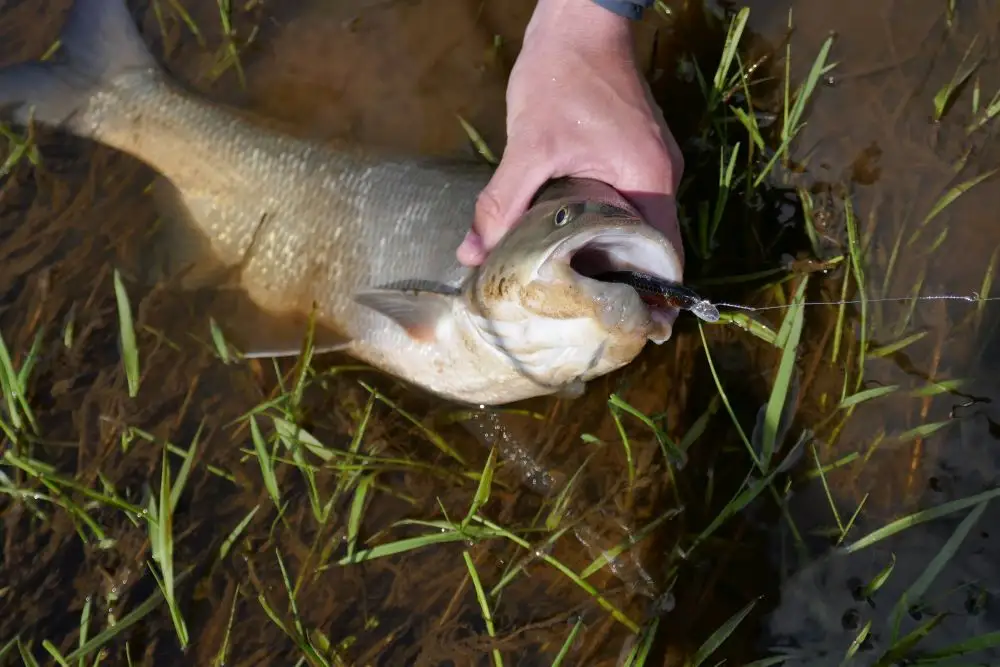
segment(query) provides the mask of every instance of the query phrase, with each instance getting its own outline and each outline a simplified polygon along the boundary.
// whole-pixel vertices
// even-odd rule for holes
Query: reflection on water
[[[694,318],[682,319],[671,344],[649,350],[627,370],[595,382],[583,399],[531,401],[515,432],[532,471],[544,465],[555,484],[527,491],[515,465],[499,470],[486,515],[502,525],[544,524],[558,489],[575,479],[568,515],[583,522],[554,544],[530,543],[528,551],[499,539],[468,550],[488,589],[515,566],[525,569],[493,602],[498,645],[510,664],[549,664],[578,622],[570,664],[616,664],[631,633],[579,586],[541,561],[548,555],[580,572],[612,544],[657,528],[613,568],[599,570],[586,581],[631,619],[663,618],[649,664],[671,664],[758,596],[758,605],[712,659],[744,664],[773,650],[789,654],[788,664],[838,665],[856,641],[856,664],[872,664],[891,647],[893,606],[913,583],[928,582],[916,609],[902,608],[900,636],[937,619],[918,649],[930,652],[999,629],[996,605],[998,551],[995,503],[988,506],[961,542],[953,538],[970,509],[917,525],[849,555],[830,550],[848,523],[847,545],[903,516],[991,489],[998,484],[997,312],[962,302],[907,302],[915,286],[924,294],[979,292],[1000,240],[994,212],[1000,180],[986,179],[929,218],[945,192],[997,167],[996,122],[968,131],[1000,86],[995,29],[1000,11],[987,3],[958,3],[953,19],[939,0],[751,3],[746,63],[765,55],[757,98],[764,124],[780,91],[789,9],[795,26],[790,38],[792,81],[804,79],[822,42],[833,31],[835,68],[818,86],[792,154],[797,170],[777,170],[772,189],[729,208],[714,261],[691,261],[691,280],[705,281],[772,268],[809,247],[791,185],[809,193],[817,232],[834,254],[846,251],[845,216],[854,214],[863,243],[866,294],[905,300],[870,303],[864,315],[871,347],[861,388],[898,387],[845,413],[834,408],[855,386],[861,308],[848,305],[842,329],[835,306],[808,310],[798,362],[798,406],[782,455],[809,429],[791,475],[704,540],[697,540],[747,478],[751,463],[728,414],[731,409],[749,435],[768,396],[778,357],[772,348],[734,327],[705,327],[712,363],[728,395],[722,406]],[[280,512],[264,485],[244,413],[284,392],[277,380],[293,381],[294,365],[222,365],[205,347],[162,337],[156,321],[185,321],[185,304],[166,294],[135,294],[144,384],[137,400],[129,400],[119,358],[110,262],[129,268],[155,217],[143,189],[152,175],[132,159],[41,131],[42,168],[19,165],[0,191],[3,338],[19,364],[44,325],[44,340],[30,392],[42,434],[17,445],[17,455],[49,463],[87,488],[114,489],[126,502],[144,505],[159,487],[160,441],[187,447],[197,437],[196,461],[174,516],[177,564],[197,566],[181,600],[197,664],[211,664],[229,631],[229,664],[295,663],[300,651],[288,635],[324,636],[355,664],[485,664],[491,645],[459,544],[431,546],[360,565],[337,566],[357,532],[360,548],[414,535],[392,522],[464,517],[486,454],[447,407],[332,357],[289,410],[329,448],[383,461],[378,475],[345,464],[307,477],[290,465],[276,467]],[[248,88],[242,92],[231,69],[214,82],[207,74],[224,54],[216,2],[185,1],[206,47],[167,3],[152,3],[136,13],[156,51],[183,82],[319,138],[342,137],[428,153],[471,152],[457,114],[474,125],[496,152],[502,145],[504,83],[533,3],[394,1],[251,3],[233,17],[237,37],[255,36],[242,57]],[[97,503],[88,508],[115,546],[100,549],[71,512],[3,499],[0,646],[18,632],[72,651],[85,598],[120,618],[153,592],[146,528]],[[690,180],[681,205],[689,220],[717,193],[718,135],[700,141],[704,105],[691,62],[710,74],[721,52],[726,28],[711,17],[716,3],[674,3],[671,17],[653,16],[637,31],[640,52],[666,116],[685,149]],[[0,6],[3,63],[39,53],[56,37],[64,1]],[[128,636],[132,657],[145,652],[148,664],[180,660],[171,618],[157,611]],[[757,281],[708,287],[719,300],[774,304],[777,294]],[[982,60],[940,123],[933,120],[935,95],[962,67]],[[811,279],[810,299],[839,299],[845,274],[843,267]],[[35,488],[27,468],[4,465],[5,484]],[[288,604],[281,567],[293,579],[301,631]],[[227,556],[219,556],[227,535],[254,511]],[[607,407],[612,393],[653,422]],[[470,464],[463,468],[438,447],[452,442]],[[970,658],[995,664],[994,650]],[[777,329],[781,312],[760,316]],[[370,495],[355,494],[362,478]]]

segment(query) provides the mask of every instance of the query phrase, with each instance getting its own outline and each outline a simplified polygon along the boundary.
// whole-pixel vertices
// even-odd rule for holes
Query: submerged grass
[[[119,272],[116,268],[113,272],[115,296],[118,307],[119,325],[119,341],[130,397],[135,398],[138,393],[140,383],[139,358],[132,312],[130,301]]]
[[[672,619],[657,607],[640,619],[632,600],[600,577],[615,582],[622,562],[687,507],[713,508],[680,528],[673,547],[661,550],[658,575],[680,589],[685,571],[711,569],[739,549],[747,515],[776,510],[801,556],[807,549],[791,500],[809,484],[818,484],[829,509],[835,556],[848,557],[913,527],[969,510],[950,538],[892,608],[896,631],[881,660],[934,664],[1000,645],[997,632],[931,652],[918,650],[942,620],[936,615],[904,635],[899,619],[926,594],[998,493],[994,490],[909,514],[859,538],[854,537],[871,495],[846,508],[836,485],[840,474],[857,475],[883,440],[927,439],[953,422],[925,420],[890,437],[879,435],[867,451],[835,455],[832,443],[855,413],[873,405],[957,393],[963,382],[930,375],[915,389],[900,383],[866,386],[867,368],[922,348],[929,331],[908,332],[913,308],[900,319],[899,333],[873,346],[879,313],[868,305],[873,241],[861,230],[850,192],[843,197],[842,245],[836,258],[823,260],[832,277],[774,267],[741,276],[698,276],[716,289],[770,280],[758,293],[786,306],[779,321],[746,313],[724,313],[719,326],[698,326],[700,341],[713,390],[686,429],[639,409],[623,390],[612,390],[601,406],[617,434],[629,505],[653,488],[670,485],[671,508],[657,508],[639,529],[601,545],[596,556],[580,559],[574,531],[583,521],[573,501],[596,467],[591,461],[613,448],[595,436],[578,438],[589,449],[567,483],[535,507],[536,522],[518,516],[499,446],[473,456],[374,381],[338,377],[360,367],[315,370],[311,335],[290,372],[239,359],[212,322],[213,351],[224,367],[274,373],[275,393],[225,425],[235,440],[233,460],[213,465],[202,418],[186,450],[126,423],[120,435],[122,455],[140,457],[153,447],[160,471],[158,489],[137,501],[129,484],[79,472],[77,478],[45,459],[45,425],[33,408],[33,371],[48,351],[41,331],[25,354],[17,355],[0,336],[0,387],[3,391],[1,494],[43,526],[61,511],[82,543],[110,552],[123,526],[144,527],[149,549],[148,572],[155,582],[150,595],[100,630],[93,598],[86,598],[74,638],[0,638],[0,657],[18,655],[27,666],[46,655],[60,665],[100,663],[99,653],[121,639],[126,665],[133,654],[129,629],[162,608],[177,646],[185,650],[204,640],[185,587],[191,550],[211,552],[212,570],[238,562],[242,568],[225,602],[225,621],[211,652],[214,665],[230,664],[242,641],[239,628],[243,615],[259,612],[294,648],[296,665],[374,664],[380,646],[369,648],[368,662],[354,662],[353,641],[332,619],[316,620],[309,603],[326,585],[375,572],[384,577],[432,555],[427,577],[451,573],[444,586],[474,594],[457,604],[476,612],[491,643],[518,641],[507,599],[547,595],[559,585],[572,626],[547,635],[553,665],[575,664],[600,625],[570,609],[581,603],[600,610],[630,641],[620,665],[661,664],[653,649]],[[721,256],[734,201],[745,202],[766,186],[792,184],[803,210],[802,230],[819,261],[820,239],[812,195],[794,179],[796,143],[818,89],[838,65],[830,60],[835,38],[824,39],[802,83],[791,81],[791,45],[785,45],[775,129],[762,128],[756,103],[765,96],[744,56],[749,8],[729,16],[721,57],[710,80],[695,67],[705,104],[705,132],[720,144],[712,159],[715,190],[698,203],[686,234],[700,261]],[[140,399],[140,332],[121,274],[113,270],[118,347],[133,419],[140,419],[152,383],[147,380]],[[761,374],[768,388],[754,424],[745,422],[746,399],[723,364],[722,343],[733,338],[763,348],[775,369]],[[758,596],[727,612],[720,624],[698,636],[682,663],[694,667],[732,662],[731,644],[740,633],[752,634]],[[201,528],[181,500],[206,483],[248,488],[257,495],[223,523]],[[945,193],[915,228],[897,236],[881,286],[883,297],[897,261],[954,200],[995,173],[995,169],[966,180]],[[217,0],[223,50],[209,78],[231,71],[246,86],[240,54],[257,34],[238,40],[230,0]],[[804,387],[814,379],[809,352],[836,375],[819,417]],[[152,3],[162,29],[168,7],[206,49],[209,35],[176,0]],[[742,445],[747,459],[733,456],[719,472],[698,467],[721,440]],[[37,154],[33,144],[1,128],[10,145],[1,174]],[[934,101],[938,120],[976,69],[964,65]],[[842,304],[815,311],[805,306],[809,292],[830,290],[844,301],[856,294],[857,310]],[[907,554],[895,555],[862,589],[868,599],[883,589]],[[844,664],[856,660],[872,633],[870,620],[844,649]],[[76,311],[72,309],[57,342],[68,351],[77,345]],[[431,502],[408,492],[405,475],[434,483]],[[458,120],[485,160],[497,161],[473,126],[461,115]],[[997,115],[997,98],[983,104],[973,104],[977,129]],[[348,438],[327,440],[326,417],[349,422]],[[833,333],[816,346],[810,337],[817,320]],[[364,629],[375,628],[382,609],[364,609]],[[411,630],[403,624],[384,635],[385,646]],[[738,664],[774,665],[786,659],[779,654]],[[996,252],[980,291],[991,293]],[[155,355],[142,348],[143,368],[151,374]],[[201,529],[211,534],[199,547],[189,535]],[[495,666],[506,664],[499,648],[488,649]],[[722,479],[744,463],[735,483]],[[930,245],[933,252],[947,239],[941,232]],[[400,519],[383,507],[402,506]]]
[[[180,472],[175,486],[172,485],[166,449],[162,455],[160,487],[158,503],[151,496],[147,508],[147,515],[150,526],[149,537],[151,554],[159,572],[151,568],[152,573],[166,601],[181,647],[186,648],[189,642],[189,634],[176,597],[176,584],[174,572],[174,550],[173,517],[178,499],[190,470],[190,454]]]
[[[928,330],[908,332],[916,303],[914,298],[899,325],[895,340],[872,347],[874,323],[867,295],[871,239],[863,237],[856,216],[851,194],[842,199],[848,262],[839,285],[839,301],[857,300],[859,315],[851,325],[847,303],[834,304],[831,364],[843,369],[842,395],[830,406],[845,413],[840,419],[831,414],[817,423],[834,425],[829,437],[834,440],[858,407],[899,395],[923,399],[957,390],[963,381],[930,377],[927,384],[911,389],[899,384],[865,387],[866,366],[907,352],[927,338]],[[742,487],[690,547],[701,545],[722,523],[762,497],[776,479],[772,458],[782,443],[777,434],[791,425],[783,423],[793,370],[802,362],[802,351],[798,349],[803,323],[801,290],[793,295],[778,331],[757,328],[756,337],[777,348],[778,362],[767,402],[762,407],[757,430],[751,439],[740,421],[712,355],[708,338],[702,330],[709,371],[713,376],[717,392],[760,477],[749,472]],[[972,525],[992,491],[903,517],[865,538],[847,541],[871,495],[867,493],[849,514],[841,514],[840,502],[826,475],[838,467],[865,466],[880,438],[863,458],[853,452],[835,465],[825,465],[822,460],[829,449],[808,432],[803,434],[815,472],[804,477],[819,482],[831,511],[834,533],[841,553],[850,554],[905,529],[974,505],[977,509],[966,520]],[[833,38],[826,40],[793,104],[789,76],[790,46],[786,50],[783,112],[779,146],[750,181],[754,188],[775,177],[774,165],[790,166],[790,145],[799,131],[804,107],[819,81],[836,67],[828,62]],[[904,637],[893,637],[893,646],[882,655],[878,664],[890,664],[904,659],[921,665],[925,655],[917,648],[920,641],[934,631],[941,619],[936,617]],[[913,248],[922,231],[961,195],[993,176],[997,170],[988,170],[951,188],[929,211],[902,247]],[[963,68],[964,61],[954,79],[935,100],[939,119],[957,91],[975,70],[975,65]],[[700,233],[692,241],[703,258],[709,257],[717,216],[698,215]],[[927,438],[953,423],[948,420],[919,423],[897,435],[898,442]],[[766,146],[753,113],[735,106],[731,113],[748,131],[751,144],[761,149]],[[819,255],[819,235],[812,221],[812,195],[800,187],[798,191],[805,215],[805,230],[815,253]],[[954,553],[957,544],[968,530],[964,523],[928,568],[931,579]],[[865,624],[845,655],[843,664],[852,664],[867,640],[872,624]],[[728,194],[732,184],[748,176],[727,169],[720,170],[719,191]],[[887,296],[888,277],[897,260],[904,237],[901,233],[891,254],[881,296]],[[743,11],[731,20],[728,40],[742,33],[747,19]],[[730,49],[723,54],[715,81],[716,86],[735,61]],[[866,589],[868,596],[882,586],[893,570],[896,559]],[[945,228],[928,245],[926,256],[937,252],[948,236]],[[784,517],[789,518],[787,500],[775,490],[771,495]],[[723,324],[758,323],[742,313],[725,318]],[[991,288],[994,257],[983,281],[982,294]],[[787,656],[777,655],[762,659],[755,664],[782,664]],[[752,83],[745,81],[742,86],[729,84],[728,89],[744,89],[748,100]],[[970,646],[991,646],[989,635],[981,642],[971,641]],[[713,91],[705,97],[716,104],[721,97]],[[912,294],[920,294],[922,281],[916,282]],[[725,121],[716,121],[713,127],[719,129]],[[973,113],[984,112],[977,104]]]

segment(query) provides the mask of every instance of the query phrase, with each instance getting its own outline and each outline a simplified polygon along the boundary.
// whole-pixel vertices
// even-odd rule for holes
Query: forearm
[[[645,10],[653,5],[654,0],[537,0],[536,13],[540,10],[545,11],[568,11],[580,10],[585,11],[584,7],[596,5],[608,12],[619,17],[632,20],[637,20],[641,18]]]
[[[565,41],[574,44],[574,49],[593,50],[610,55],[609,51],[619,48],[624,52],[631,52],[631,21],[641,17],[644,8],[650,6],[653,0],[538,0],[525,34],[525,43],[531,43],[535,37],[546,42]]]
[[[637,20],[642,17],[644,10],[652,6],[654,0],[590,0],[590,1],[619,16],[632,20]]]

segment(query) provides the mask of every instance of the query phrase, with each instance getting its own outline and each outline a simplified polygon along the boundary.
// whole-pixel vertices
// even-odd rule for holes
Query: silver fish
[[[0,69],[0,112],[17,124],[36,122],[124,151],[160,172],[153,193],[162,218],[194,233],[216,262],[236,273],[235,285],[258,307],[281,318],[313,314],[327,337],[317,341],[318,351],[338,349],[379,369],[443,397],[471,404],[496,405],[545,394],[581,392],[586,381],[629,364],[650,339],[661,343],[671,336],[669,311],[646,306],[632,287],[589,279],[601,271],[631,270],[678,282],[682,272],[677,250],[612,187],[590,180],[557,181],[544,188],[528,212],[477,271],[458,265],[454,254],[473,218],[476,198],[492,174],[488,165],[470,161],[392,155],[345,143],[314,143],[262,127],[240,113],[185,92],[154,60],[122,0],[77,0],[68,15],[55,59],[22,63]],[[291,338],[229,323],[243,341],[247,356],[279,356],[298,352],[304,331]]]

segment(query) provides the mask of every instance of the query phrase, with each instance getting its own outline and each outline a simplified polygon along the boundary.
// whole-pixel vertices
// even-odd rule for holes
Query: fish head
[[[670,338],[677,309],[647,304],[635,289],[627,284],[601,281],[593,277],[608,271],[635,271],[676,282],[682,281],[682,262],[676,249],[665,235],[647,223],[626,198],[608,184],[588,179],[564,179],[550,183],[537,197],[522,218],[497,244],[468,286],[465,296],[474,327],[493,345],[515,362],[522,371],[553,385],[591,379],[628,364],[650,340],[661,344]]]

